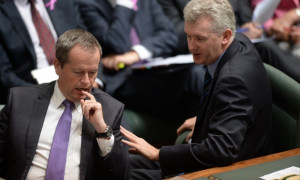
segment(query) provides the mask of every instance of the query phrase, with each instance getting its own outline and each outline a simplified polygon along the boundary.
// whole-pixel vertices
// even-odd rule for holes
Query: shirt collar
[[[14,0],[14,2],[24,6],[27,5],[28,1],[29,0]]]
[[[208,71],[212,78],[213,78],[218,65],[220,61],[220,60],[226,51],[227,50],[223,51],[221,55],[219,57],[213,64],[207,65]]]
[[[66,99],[59,88],[58,85],[57,81],[56,81],[53,94],[52,96],[52,100],[55,107],[57,108],[61,106],[63,101]],[[80,102],[74,102],[76,109],[79,108],[80,108]]]

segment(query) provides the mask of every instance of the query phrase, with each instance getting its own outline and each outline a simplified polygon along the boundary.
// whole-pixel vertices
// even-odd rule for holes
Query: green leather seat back
[[[176,139],[176,129],[183,123],[178,121],[169,119],[161,119],[151,115],[127,109],[124,110],[124,115],[133,133],[138,136],[143,138],[151,144],[154,145],[159,146],[169,144],[173,144],[173,143]]]
[[[295,148],[300,146],[300,84],[279,70],[267,64],[264,64],[267,73],[269,78],[272,90],[273,104],[273,112],[272,116],[273,122],[273,126],[274,148],[275,152],[278,152]]]

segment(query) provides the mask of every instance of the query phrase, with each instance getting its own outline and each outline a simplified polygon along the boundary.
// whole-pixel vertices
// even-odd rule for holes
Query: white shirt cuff
[[[113,134],[109,140],[101,138],[96,138],[97,142],[101,152],[103,158],[104,157],[111,151],[111,150],[114,144],[114,136]]]
[[[118,5],[126,7],[130,9],[133,9],[133,4],[131,0],[117,0],[116,3]]]
[[[95,80],[98,85],[103,88],[104,87],[104,83],[98,78],[95,79]]]
[[[138,55],[139,56],[141,60],[145,59],[149,61],[151,61],[151,56],[152,58],[153,53],[147,49],[143,46],[139,44],[138,45],[134,45],[132,48]]]

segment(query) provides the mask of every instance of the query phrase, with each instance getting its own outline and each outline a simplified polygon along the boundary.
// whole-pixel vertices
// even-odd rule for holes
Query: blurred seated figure
[[[274,36],[280,47],[285,50],[290,52],[299,59],[300,57],[300,28],[298,24],[300,20],[300,16],[299,1],[297,0],[280,0],[276,8],[272,17],[263,23],[264,30],[269,37]],[[251,0],[251,6],[253,9],[257,7],[264,0]]]
[[[0,2],[0,20],[1,24],[0,29],[0,84],[1,91],[0,98],[0,103],[4,104],[9,88],[19,86],[26,86],[36,84],[37,82],[30,73],[34,69],[47,67],[52,64],[55,57],[55,44],[57,37],[67,30],[78,28],[84,28],[84,26],[80,20],[80,18],[77,7],[72,0],[54,1],[50,1],[47,3],[41,0],[4,0]]]
[[[195,116],[203,85],[204,70],[202,65],[195,65],[193,63],[141,69],[131,69],[132,65],[154,60],[160,58],[163,60],[176,54],[178,39],[175,33],[173,26],[164,13],[156,0],[103,0],[99,1],[93,0],[77,0],[82,17],[88,29],[99,41],[103,46],[103,51],[102,68],[99,74],[103,74],[104,90],[125,104],[127,108],[171,120],[179,119],[183,120],[189,117]],[[192,63],[191,55],[190,59]]]

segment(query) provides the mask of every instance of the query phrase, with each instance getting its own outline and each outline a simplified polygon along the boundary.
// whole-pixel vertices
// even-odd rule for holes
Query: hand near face
[[[270,28],[269,27],[268,33],[270,36],[275,35],[276,40],[289,41],[290,26],[281,19],[276,19]]]
[[[300,44],[300,27],[298,26],[292,26],[290,35],[291,37],[291,42],[295,44]]]
[[[298,22],[298,17],[294,9],[289,11],[279,18],[275,19],[268,32],[269,35],[275,35],[276,37],[276,39],[280,40],[289,41],[290,28],[293,27],[291,26],[297,22]]]
[[[127,130],[121,126],[120,130],[121,132],[129,141],[122,139],[122,142],[130,146],[129,152],[134,154],[138,154],[142,155],[150,160],[155,161],[159,160],[159,149],[156,148],[151,145],[142,138],[140,138],[135,135]]]
[[[92,124],[96,131],[100,133],[105,131],[106,125],[106,124],[104,120],[103,115],[102,105],[98,102],[96,100],[93,95],[85,91],[82,91],[82,95],[83,94],[88,98],[87,100],[81,99],[80,101],[83,115],[85,116],[88,121]]]
[[[192,137],[196,121],[196,116],[191,118],[190,118],[186,120],[185,121],[177,130],[177,134],[178,136],[186,130],[191,130],[191,131],[187,136],[185,141],[188,142]]]
[[[293,25],[298,22],[299,18],[297,14],[295,9],[292,9],[287,12],[282,16],[279,18],[275,19],[270,29],[270,30],[275,32],[276,33],[286,33],[287,29],[290,29],[292,25]]]

